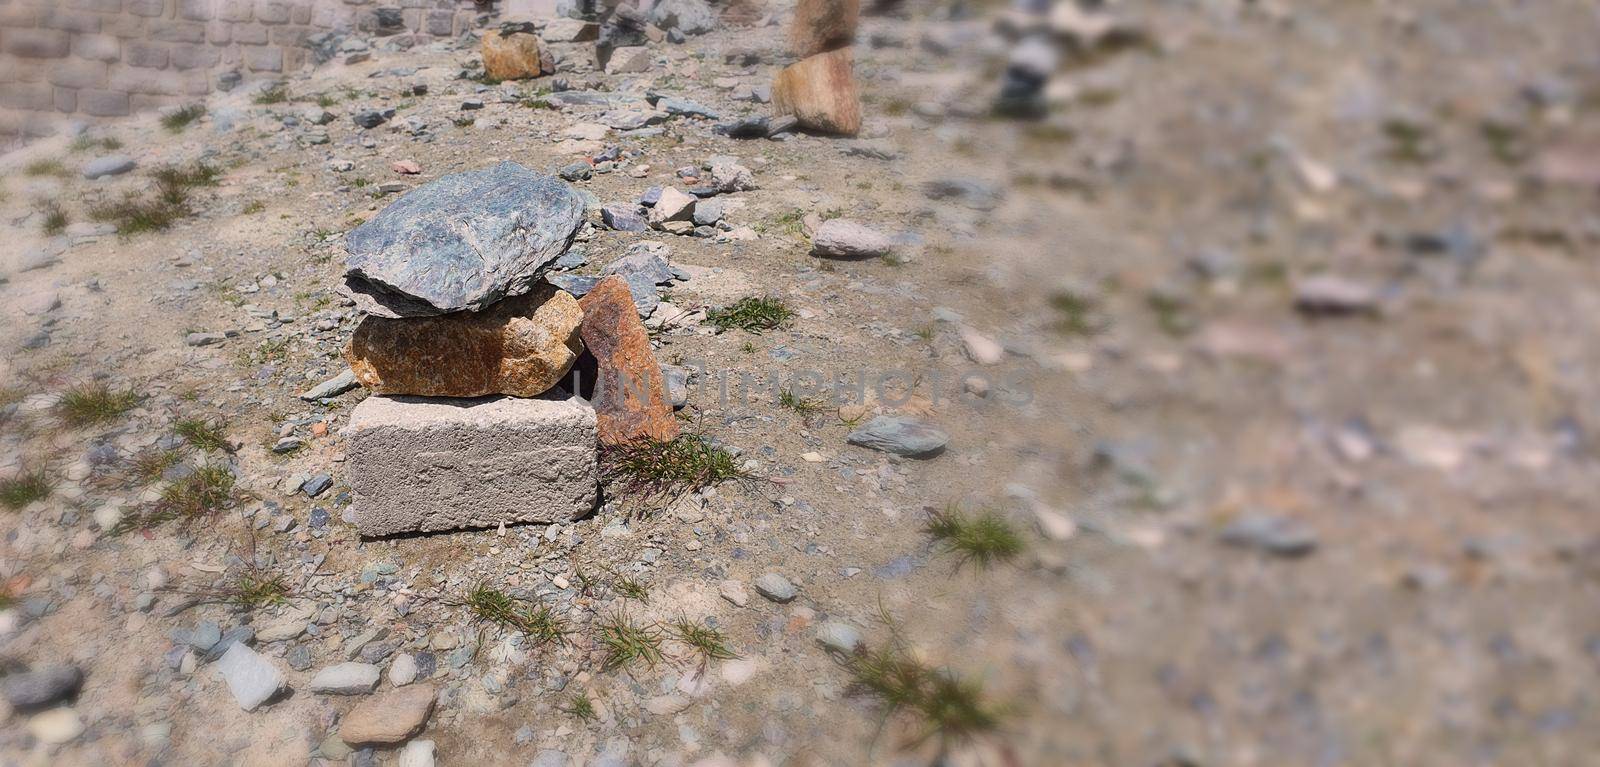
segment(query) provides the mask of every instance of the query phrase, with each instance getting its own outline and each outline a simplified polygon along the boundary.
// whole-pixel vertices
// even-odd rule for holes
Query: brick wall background
[[[236,81],[272,77],[304,67],[316,58],[314,50],[343,35],[356,34],[378,38],[405,36],[423,40],[460,35],[493,7],[470,0],[0,0],[0,139],[53,133],[66,118],[110,118],[192,100]]]

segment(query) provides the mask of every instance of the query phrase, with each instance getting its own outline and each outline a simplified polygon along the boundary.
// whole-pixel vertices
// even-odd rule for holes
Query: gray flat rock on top
[[[322,669],[315,674],[310,681],[310,688],[313,693],[352,695],[369,693],[377,686],[380,676],[379,668],[375,665],[365,663],[347,662],[333,665]]]
[[[347,266],[344,289],[365,312],[384,317],[429,316],[464,310],[479,311],[503,297],[523,294],[533,287],[548,266],[567,250],[583,221],[585,200],[571,185],[507,161],[496,166],[444,176],[408,193],[346,236]]]

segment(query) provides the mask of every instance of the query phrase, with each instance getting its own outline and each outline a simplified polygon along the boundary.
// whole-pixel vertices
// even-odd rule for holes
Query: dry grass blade
[[[641,661],[651,668],[665,659],[661,651],[662,636],[655,625],[640,625],[625,615],[617,614],[600,622],[597,627],[599,631],[598,643],[607,651],[602,667],[609,672]]]

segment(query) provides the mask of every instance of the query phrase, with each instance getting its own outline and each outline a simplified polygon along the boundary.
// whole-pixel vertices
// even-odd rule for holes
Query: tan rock
[[[543,50],[539,39],[535,34],[518,32],[507,35],[496,29],[483,33],[481,51],[487,77],[498,80],[516,80],[532,78],[554,71],[553,61],[549,53]]]
[[[583,314],[577,301],[569,294],[546,284],[529,293],[497,302],[482,312],[458,312],[439,316],[396,319],[367,316],[356,329],[345,356],[359,383],[378,394],[459,397],[473,397],[501,394],[530,398],[546,392],[564,376],[582,349],[578,333]]]
[[[661,370],[651,348],[648,334],[640,321],[628,285],[620,276],[612,275],[599,282],[580,302],[584,314],[580,335],[596,363],[593,402],[595,408],[599,442],[604,445],[621,445],[645,439],[667,442],[678,436],[678,428]]]
[[[386,691],[366,699],[346,714],[340,726],[339,735],[344,742],[352,746],[377,746],[392,745],[404,742],[422,731],[434,706],[436,693],[433,684],[419,684]]]
[[[697,198],[673,187],[666,187],[661,193],[656,203],[649,213],[649,223],[659,228],[665,223],[675,221],[688,221],[692,219]]]
[[[793,54],[802,58],[849,46],[853,41],[857,30],[860,7],[860,0],[798,0],[790,30],[790,44]]]
[[[859,98],[852,71],[852,55],[850,49],[841,49],[808,57],[781,70],[775,78],[772,91],[773,112],[778,115],[795,115],[801,127],[820,132],[849,136],[857,135],[861,126],[861,114]]]

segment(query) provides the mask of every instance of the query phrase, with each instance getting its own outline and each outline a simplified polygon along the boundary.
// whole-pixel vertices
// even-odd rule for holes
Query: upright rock
[[[860,0],[798,0],[789,36],[791,51],[797,56],[802,58],[847,47],[853,43],[857,28],[860,9]]]
[[[347,266],[344,289],[366,313],[384,317],[432,316],[463,310],[479,310],[504,297],[525,294],[537,284],[548,266],[566,250],[582,223],[585,210],[583,197],[566,183],[509,161],[492,167],[448,175],[417,188],[347,235]]]
[[[367,316],[355,330],[345,356],[360,384],[378,394],[453,397],[480,397],[497,393],[529,398],[546,392],[566,374],[582,348],[577,331],[583,315],[576,298],[546,283],[529,293],[497,302],[482,312],[460,312],[434,317],[395,319]]]
[[[538,399],[492,398],[473,400],[432,400],[421,398],[372,396],[353,409],[344,434],[347,443],[348,475],[353,493],[356,528],[362,536],[494,527],[501,524],[566,522],[592,512],[597,496],[596,417],[593,407],[558,390]]]
[[[486,76],[498,80],[518,80],[531,78],[554,72],[554,61],[548,51],[543,50],[540,39],[534,32],[531,25],[505,24],[501,29],[487,31],[482,35],[481,50]]]
[[[651,348],[648,334],[639,319],[628,284],[623,278],[613,275],[600,281],[579,303],[585,312],[579,334],[596,364],[593,401],[595,407],[599,441],[606,445],[621,445],[645,439],[666,442],[678,436],[678,428],[661,370]]]
[[[852,72],[852,55],[850,49],[841,49],[808,57],[781,70],[774,81],[772,95],[774,111],[776,115],[793,115],[803,128],[819,132],[847,136],[857,136],[861,127],[860,101]]]

